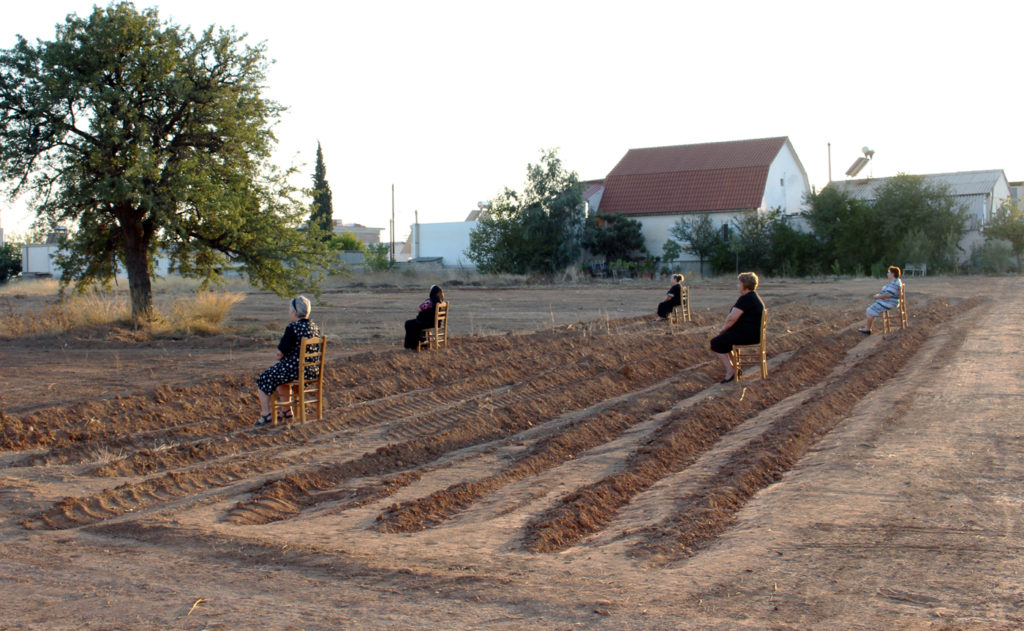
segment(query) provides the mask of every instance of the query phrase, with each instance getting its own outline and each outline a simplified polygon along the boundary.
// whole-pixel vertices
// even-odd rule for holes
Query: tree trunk
[[[153,318],[153,309],[152,288],[148,262],[148,240],[143,226],[131,216],[121,218],[126,269],[129,283],[133,322],[136,326],[150,322]]]

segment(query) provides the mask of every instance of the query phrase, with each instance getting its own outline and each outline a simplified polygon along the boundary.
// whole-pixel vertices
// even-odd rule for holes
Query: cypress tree
[[[333,228],[333,212],[332,193],[326,178],[326,168],[320,143],[318,141],[315,169],[313,179],[313,200],[310,217],[310,228],[316,227],[323,231],[323,237],[326,241],[331,237]]]

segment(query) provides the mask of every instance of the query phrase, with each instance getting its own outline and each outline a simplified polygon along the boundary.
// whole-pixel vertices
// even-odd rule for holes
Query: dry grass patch
[[[244,294],[229,292],[203,292],[176,298],[164,306],[165,316],[158,308],[155,320],[147,326],[137,330],[132,326],[130,302],[126,292],[111,293],[96,291],[88,294],[73,294],[62,301],[44,305],[37,309],[18,309],[17,297],[0,296],[0,336],[11,338],[27,336],[61,334],[79,328],[112,327],[112,338],[127,341],[142,341],[149,338],[150,333],[158,334],[175,332],[206,335],[225,332],[224,322],[233,307],[245,298]]]
[[[0,335],[7,337],[15,337],[63,333],[78,327],[103,326],[127,323],[130,319],[130,310],[127,302],[123,297],[111,294],[97,292],[92,294],[74,295],[61,302],[46,305],[37,310],[27,309],[19,312],[10,299],[6,300],[0,318]]]
[[[186,333],[213,334],[224,332],[224,321],[234,306],[245,298],[245,294],[230,292],[217,292],[207,291],[176,299],[171,303],[170,312],[167,318],[169,325],[172,329]]]

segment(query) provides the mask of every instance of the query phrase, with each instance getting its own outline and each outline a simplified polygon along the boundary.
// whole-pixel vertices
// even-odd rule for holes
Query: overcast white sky
[[[1003,168],[1010,180],[1024,179],[1021,57],[1024,2],[925,2],[860,0],[801,2],[568,1],[550,0],[338,2],[239,0],[165,0],[136,7],[159,6],[162,18],[200,30],[208,25],[231,26],[266,44],[275,63],[269,77],[268,95],[290,108],[277,127],[279,164],[304,163],[303,186],[310,182],[317,140],[323,145],[336,219],[387,228],[391,213],[391,183],[396,186],[397,236],[404,239],[417,209],[421,221],[456,221],[507,186],[521,189],[527,163],[538,160],[541,148],[558,147],[564,164],[585,179],[603,178],[629,148],[789,135],[813,185],[827,184],[827,143],[832,143],[832,175],[839,180],[865,144],[878,152],[863,176]],[[0,48],[11,48],[18,33],[32,40],[53,38],[55,25],[71,12],[88,15],[94,2],[37,0],[3,5]],[[22,204],[0,200],[0,223],[8,233],[26,229],[31,219]]]

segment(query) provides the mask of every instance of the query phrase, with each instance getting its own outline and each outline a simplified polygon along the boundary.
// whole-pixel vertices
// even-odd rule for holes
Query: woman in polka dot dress
[[[298,363],[301,338],[320,337],[320,331],[316,324],[309,320],[311,305],[309,300],[302,295],[290,300],[290,322],[278,346],[277,356],[279,361],[269,368],[257,378],[257,382],[261,411],[261,415],[254,425],[260,426],[271,422],[271,397],[276,389],[280,400],[286,400],[289,390],[284,384],[298,379]],[[288,419],[294,417],[290,408],[283,411],[283,418]]]

